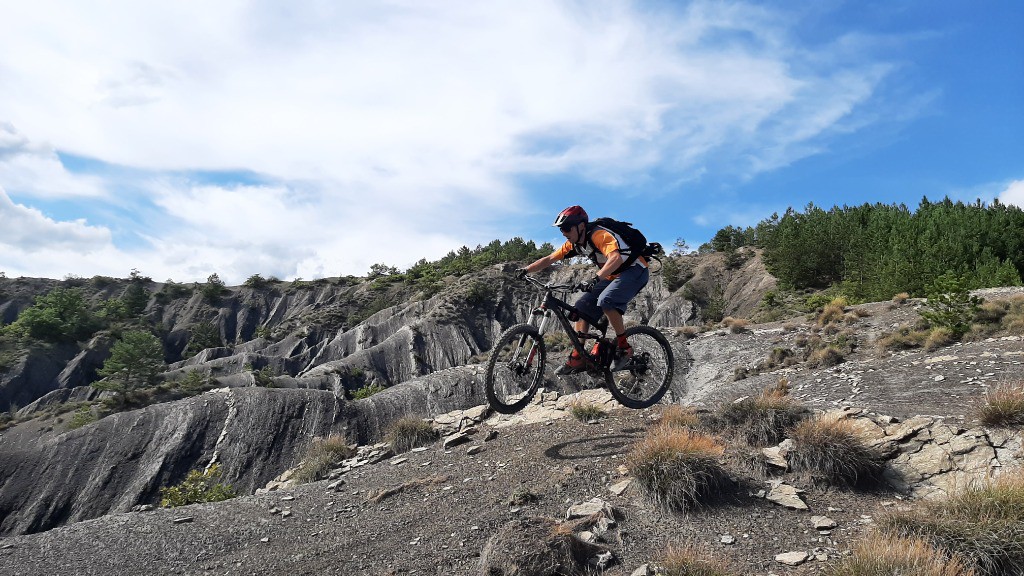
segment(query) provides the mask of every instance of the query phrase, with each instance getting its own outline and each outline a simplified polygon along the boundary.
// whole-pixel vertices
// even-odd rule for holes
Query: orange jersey
[[[614,252],[624,252],[628,253],[631,247],[618,235],[603,227],[597,225],[589,234],[589,240],[580,245],[574,245],[568,241],[551,254],[552,259],[561,260],[569,256],[577,254],[588,257],[599,267],[603,266]],[[647,267],[646,258],[640,257],[634,263]],[[622,254],[624,259],[626,254]]]

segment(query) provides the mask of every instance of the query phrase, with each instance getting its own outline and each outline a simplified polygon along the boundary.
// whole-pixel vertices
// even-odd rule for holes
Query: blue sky
[[[453,249],[519,236],[541,242],[561,239],[550,223],[559,210],[570,204],[636,223],[648,236],[670,246],[679,237],[695,247],[726,225],[747,226],[791,206],[902,202],[914,209],[922,197],[1024,203],[1024,1],[627,2],[518,0],[514,2],[183,2],[111,1],[97,5],[67,1],[0,2],[0,269],[9,277],[126,276],[133,267],[158,280],[201,281],[214,272],[233,285],[256,273],[285,279],[364,274],[375,261],[403,268],[422,258],[437,259]]]

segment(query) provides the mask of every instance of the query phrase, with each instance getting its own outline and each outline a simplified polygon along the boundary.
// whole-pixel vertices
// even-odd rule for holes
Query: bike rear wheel
[[[518,324],[505,331],[499,338],[490,355],[485,378],[485,389],[488,401],[494,410],[504,414],[511,414],[520,410],[528,404],[536,393],[544,376],[546,353],[544,341],[536,327],[528,324]]]
[[[675,363],[673,351],[668,341],[660,331],[648,326],[635,326],[625,331],[625,335],[633,350],[633,358],[624,368],[610,372],[609,390],[618,402],[627,407],[637,409],[647,408],[657,403],[670,388],[675,370]]]

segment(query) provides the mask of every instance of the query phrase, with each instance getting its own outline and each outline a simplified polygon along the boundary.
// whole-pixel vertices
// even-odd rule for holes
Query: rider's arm
[[[537,272],[545,269],[555,262],[563,259],[572,249],[572,244],[567,242],[551,254],[537,260],[525,267],[525,270],[529,273]]]
[[[591,241],[596,248],[606,257],[606,261],[601,267],[597,274],[599,279],[610,279],[623,261],[618,243],[613,235],[602,229],[597,229],[591,237]]]
[[[543,257],[526,266],[525,269],[528,273],[533,273],[545,269],[551,265],[552,263],[556,261],[551,255]]]
[[[607,256],[607,260],[598,272],[597,275],[600,279],[610,279],[613,275],[614,271],[623,263],[623,259],[620,253],[616,250]]]

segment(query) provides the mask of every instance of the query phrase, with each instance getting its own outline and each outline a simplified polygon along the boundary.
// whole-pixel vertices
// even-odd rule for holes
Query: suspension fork
[[[535,315],[540,314],[542,318],[538,327],[538,333],[540,338],[543,338],[545,329],[548,321],[552,313],[550,310],[539,308],[533,312]],[[531,366],[534,360],[539,346],[535,345],[531,347],[526,363],[526,366]],[[523,337],[524,341],[526,337],[524,333]],[[521,347],[524,342],[521,342],[520,345]]]

